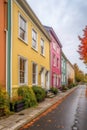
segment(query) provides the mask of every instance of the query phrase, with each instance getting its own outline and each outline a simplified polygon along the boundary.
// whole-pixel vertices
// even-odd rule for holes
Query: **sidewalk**
[[[76,88],[73,88],[63,93],[64,92],[59,93],[58,95],[53,98],[46,98],[45,101],[44,101],[40,103],[39,104],[39,105],[34,108],[29,108],[22,111],[14,114],[15,115],[12,115],[7,118],[1,119],[0,122],[0,130],[17,130],[25,124],[29,122],[38,116],[45,111],[50,107],[60,100],[62,99],[72,92],[77,88],[79,87],[74,87]]]

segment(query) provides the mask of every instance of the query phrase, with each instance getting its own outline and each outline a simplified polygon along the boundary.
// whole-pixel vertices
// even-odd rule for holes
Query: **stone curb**
[[[66,98],[66,96],[68,96],[70,93],[72,93],[73,91],[76,90],[78,87],[75,87],[63,93],[61,93],[58,95],[56,97],[52,98],[52,101],[50,101],[50,103],[48,103],[45,105],[46,106],[41,108],[41,110],[37,110],[40,105],[39,105],[35,108],[35,110],[34,110],[35,114],[30,117],[28,117],[27,119],[23,119],[19,121],[18,123],[14,124],[13,126],[9,128],[9,125],[8,128],[5,127],[2,127],[4,125],[0,126],[0,130],[17,130],[22,127],[26,124],[30,122],[42,114],[43,112],[47,111],[51,107],[56,104],[56,103],[62,99]],[[42,103],[43,104],[43,103]],[[44,105],[43,106],[44,106]],[[5,120],[5,119],[4,120]]]

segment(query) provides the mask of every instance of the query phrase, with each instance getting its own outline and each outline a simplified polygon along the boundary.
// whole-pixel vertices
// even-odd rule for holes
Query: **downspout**
[[[12,96],[11,83],[11,0],[8,0],[8,36],[7,49],[7,93],[8,91],[10,98]]]

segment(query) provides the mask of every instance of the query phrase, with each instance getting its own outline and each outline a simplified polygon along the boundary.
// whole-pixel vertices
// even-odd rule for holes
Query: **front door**
[[[46,89],[49,90],[50,89],[49,84],[49,71],[46,76]]]

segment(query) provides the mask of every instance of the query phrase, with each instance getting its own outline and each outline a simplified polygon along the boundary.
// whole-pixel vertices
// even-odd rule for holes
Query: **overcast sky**
[[[43,25],[52,26],[57,35],[63,47],[63,51],[68,59],[69,59],[72,64],[77,63],[80,69],[86,73],[87,73],[87,69],[85,65],[84,66],[83,61],[79,60],[79,54],[77,53],[78,47],[78,46],[80,43],[80,41],[78,39],[78,35],[82,36],[83,34],[83,30],[87,24],[87,0],[27,0],[27,1]]]

